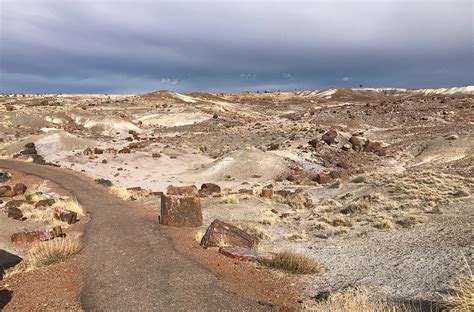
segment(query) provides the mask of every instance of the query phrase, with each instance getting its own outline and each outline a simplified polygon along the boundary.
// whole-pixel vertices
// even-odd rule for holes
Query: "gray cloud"
[[[164,88],[180,91],[196,90],[213,91],[231,91],[273,89],[316,88],[335,86],[369,85],[376,86],[439,86],[473,84],[473,69],[472,5],[470,1],[411,1],[399,0],[353,1],[345,0],[319,1],[141,1],[3,0],[0,4],[0,92],[144,92]]]

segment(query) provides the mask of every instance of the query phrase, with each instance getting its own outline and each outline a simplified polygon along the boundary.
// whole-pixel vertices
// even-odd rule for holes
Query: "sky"
[[[269,90],[317,89],[332,87],[356,87],[360,85],[376,87],[440,87],[474,85],[473,1],[467,0],[380,0],[272,1],[268,0],[240,1],[222,0],[218,1],[178,0],[171,1],[129,0],[0,0],[0,93],[139,93],[165,89],[181,92],[195,91],[230,92]]]

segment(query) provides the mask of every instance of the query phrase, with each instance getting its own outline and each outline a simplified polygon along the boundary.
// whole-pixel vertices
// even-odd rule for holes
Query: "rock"
[[[54,210],[54,216],[55,218],[64,222],[66,222],[69,224],[73,224],[77,222],[77,213],[69,210],[62,207],[59,207]]]
[[[239,189],[239,193],[241,194],[254,195],[254,190],[252,189]]]
[[[46,199],[40,200],[35,204],[35,208],[41,208],[48,207],[52,206],[55,202],[55,200],[51,198],[50,199]]]
[[[308,142],[308,143],[311,147],[316,148],[317,148],[318,144],[319,144],[319,140],[317,139],[313,139],[309,141]]]
[[[7,210],[7,216],[10,218],[18,220],[22,220],[23,219],[23,215],[21,210],[15,207],[9,207]]]
[[[11,239],[12,243],[16,244],[16,245],[35,242],[36,241],[45,241],[59,237],[64,237],[65,235],[62,230],[61,226],[57,226],[50,230],[40,230],[28,232],[24,232],[16,233],[11,235]]]
[[[386,154],[386,149],[382,144],[381,142],[376,142],[367,140],[367,141],[364,147],[364,151],[367,152],[372,152],[377,155],[380,156],[385,156]]]
[[[26,148],[35,148],[35,143],[31,142],[26,144],[23,146]]]
[[[362,138],[353,135],[349,140],[349,141],[352,145],[352,149],[357,152],[362,151],[364,143],[364,141]]]
[[[326,184],[332,182],[333,178],[330,176],[329,172],[323,172],[325,171],[318,173],[314,179],[314,180],[320,184]]]
[[[14,191],[15,195],[22,195],[26,192],[27,188],[27,186],[25,184],[21,183],[16,183],[13,188],[13,193]]]
[[[103,149],[101,149],[96,147],[93,149],[93,153],[96,154],[102,154],[104,153]]]
[[[6,185],[7,186],[0,186],[0,197],[4,196],[5,193],[12,191],[10,186]]]
[[[199,195],[202,197],[206,197],[210,196],[214,194],[219,194],[221,193],[221,189],[219,185],[212,183],[204,183],[199,191]]]
[[[23,259],[20,257],[16,255],[1,249],[0,250],[0,280],[2,280],[4,276],[5,270],[15,266],[20,263]],[[0,304],[1,306],[2,300],[7,299],[7,303],[8,301],[8,297],[4,296],[5,294],[4,290],[0,290]]]
[[[344,151],[348,151],[351,150],[352,145],[350,144],[345,144],[340,148]]]
[[[183,227],[198,227],[202,225],[203,219],[200,198],[196,196],[184,196],[162,195],[161,200],[161,207],[160,224],[168,226]]]
[[[337,162],[336,166],[344,169],[349,169],[350,167],[350,166],[346,161],[342,160],[338,161],[340,162]]]
[[[125,148],[121,149],[117,152],[120,154],[130,154],[131,152],[132,151],[128,148]]]
[[[213,114],[213,119],[217,119],[218,118],[218,114],[216,113]]]
[[[161,156],[161,154],[159,153],[152,153],[152,157],[155,158],[160,158]]]
[[[95,180],[96,183],[102,185],[109,187],[111,187],[113,185],[112,181],[111,181],[107,179],[101,178],[99,178]]]
[[[446,139],[449,140],[455,140],[459,139],[459,136],[455,134],[454,134],[447,136]]]
[[[36,149],[35,148],[35,147],[31,148],[27,148],[19,153],[22,155],[36,155],[37,153]]]
[[[242,230],[232,225],[216,219],[211,223],[201,241],[201,245],[205,248],[212,247],[217,247],[224,240],[225,244],[230,246],[237,247],[242,247],[250,249],[258,243],[257,238]]]
[[[106,159],[104,159],[100,162],[103,164],[107,164],[108,163]]]
[[[176,186],[170,185],[167,189],[167,195],[194,195],[198,193],[197,187],[195,185],[181,186]]]
[[[33,203],[32,201],[20,200],[11,200],[5,204],[5,208],[9,209],[10,208],[18,208],[22,205],[26,204],[29,205],[33,205]]]
[[[149,141],[142,141],[138,142],[134,142],[129,144],[128,147],[130,149],[138,149],[143,148],[147,146],[152,142]]]
[[[323,133],[322,140],[325,142],[329,145],[336,144],[338,143],[337,136],[338,135],[336,131],[337,130],[332,129],[324,134]]]
[[[240,247],[222,247],[218,249],[220,253],[232,258],[236,259],[240,261],[250,261],[255,260],[261,256],[258,252],[246,248]]]
[[[277,150],[280,146],[280,144],[276,143],[271,143],[267,149],[269,151]]]
[[[271,199],[272,198],[274,193],[273,189],[269,188],[265,188],[261,190],[260,196],[263,197]]]
[[[282,219],[286,218],[290,216],[290,213],[286,212],[287,213],[282,213],[280,216],[281,220]]]

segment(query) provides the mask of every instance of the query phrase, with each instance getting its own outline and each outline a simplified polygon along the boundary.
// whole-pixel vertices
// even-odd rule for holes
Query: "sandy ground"
[[[297,299],[308,302],[312,296],[326,290],[334,292],[357,285],[369,285],[381,296],[403,301],[419,300],[437,302],[446,291],[450,280],[466,274],[473,264],[472,233],[466,230],[472,227],[473,154],[474,100],[471,87],[454,89],[335,89],[299,92],[220,94],[192,93],[184,95],[163,91],[140,95],[79,95],[5,96],[1,98],[0,130],[3,134],[0,143],[0,154],[4,157],[16,157],[26,143],[34,142],[38,152],[47,161],[82,173],[92,178],[104,178],[124,187],[140,187],[152,191],[165,191],[169,185],[200,185],[207,182],[219,183],[224,192],[223,198],[202,199],[204,221],[203,230],[216,218],[259,233],[262,238],[261,244],[269,253],[288,249],[318,259],[327,270],[320,276],[291,277],[299,287]],[[220,273],[216,263],[207,263],[218,254],[211,250],[199,250],[193,238],[194,234],[180,235],[171,233],[179,249],[220,274],[224,280],[227,273]],[[258,195],[261,189],[271,184],[275,190],[296,190],[313,201],[308,207],[276,199],[265,199]],[[368,151],[355,151],[349,141],[352,135],[383,145],[384,156]],[[142,198],[137,201],[158,216],[160,204],[159,198]],[[326,185],[315,180],[318,173],[333,170],[340,174]],[[337,131],[337,142],[329,146],[321,139],[331,128]],[[254,189],[255,195],[238,194],[239,189]],[[229,288],[238,290],[243,281],[239,279]],[[95,147],[101,149],[101,153],[85,152]],[[226,201],[227,193],[237,199]],[[242,277],[248,276],[246,269],[242,269]],[[232,265],[223,265],[230,273]],[[249,264],[237,264],[240,269]],[[276,294],[280,288],[275,281]],[[268,282],[263,276],[261,285]]]

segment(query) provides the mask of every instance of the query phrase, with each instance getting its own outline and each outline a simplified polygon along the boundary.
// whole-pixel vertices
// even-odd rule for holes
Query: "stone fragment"
[[[104,153],[103,149],[101,149],[96,147],[93,149],[93,153],[96,154],[102,154]]]
[[[338,135],[336,130],[332,129],[324,134],[323,133],[322,140],[325,142],[329,145],[336,144],[338,143],[337,136]]]
[[[355,151],[359,152],[362,151],[364,143],[364,140],[361,138],[357,136],[353,135],[349,140],[349,141],[352,145],[352,149]]]
[[[201,203],[199,197],[195,196],[162,195],[161,200],[161,207],[160,224],[168,226],[183,227],[197,227],[201,226],[203,221]]]
[[[10,218],[18,220],[22,220],[23,218],[23,214],[21,210],[15,207],[9,207],[7,210],[7,216]]]
[[[242,230],[232,225],[217,219],[211,223],[201,241],[201,245],[205,248],[212,247],[219,247],[220,244],[224,242],[226,245],[236,247],[244,247],[250,249],[258,243],[257,238]]]
[[[77,213],[69,210],[62,207],[57,207],[54,211],[54,217],[59,220],[65,222],[66,222],[69,224],[73,224],[77,222]]]
[[[87,147],[83,152],[84,155],[90,156],[94,154],[93,150],[91,149],[93,148]]]
[[[46,199],[40,200],[35,204],[35,208],[42,208],[52,206],[55,202],[55,200],[51,198],[50,199]]]
[[[0,183],[2,183],[6,182],[11,179],[11,175],[12,176],[10,172],[2,171],[0,171]]]
[[[199,195],[202,197],[206,197],[210,196],[214,194],[219,194],[221,193],[221,189],[219,185],[212,183],[205,183],[201,185],[201,189],[199,191]]]
[[[241,194],[254,195],[254,190],[252,189],[239,189],[239,193]]]
[[[130,154],[131,152],[132,151],[128,148],[125,148],[121,149],[117,152],[120,154]]]
[[[274,192],[272,188],[265,188],[261,190],[260,196],[263,197],[271,199],[273,196]]]
[[[367,152],[371,152],[379,156],[385,156],[386,154],[386,149],[382,144],[381,142],[369,141],[368,139],[366,143],[365,142],[364,151]]]
[[[311,147],[316,148],[317,148],[319,141],[318,139],[313,139],[309,141],[308,142],[308,143]]]
[[[33,203],[32,201],[20,200],[12,200],[8,202],[7,202],[5,206],[5,208],[9,209],[10,208],[18,208],[23,205],[25,204],[29,205],[33,205]]]
[[[40,230],[28,232],[24,232],[16,233],[11,235],[11,241],[16,245],[31,243],[37,241],[45,241],[59,237],[64,237],[65,235],[62,230],[61,226],[57,226],[50,230],[44,229],[46,230]]]
[[[232,258],[236,259],[240,261],[250,261],[255,260],[261,256],[258,252],[246,248],[240,247],[222,247],[218,249],[220,253],[229,257]]]
[[[25,184],[21,183],[16,183],[13,188],[13,193],[14,191],[15,195],[22,195],[26,192],[27,188],[27,186]]]
[[[167,189],[167,195],[194,195],[198,193],[197,187],[194,185],[180,186],[176,186],[170,185]]]
[[[11,187],[7,185],[3,186],[0,186],[0,197],[4,196],[5,193],[12,191]]]
[[[280,144],[276,143],[272,143],[268,146],[267,150],[270,151],[277,150],[280,146]]]
[[[320,184],[325,184],[329,183],[334,179],[330,176],[329,172],[321,171],[323,172],[318,173],[314,179],[314,180]]]

